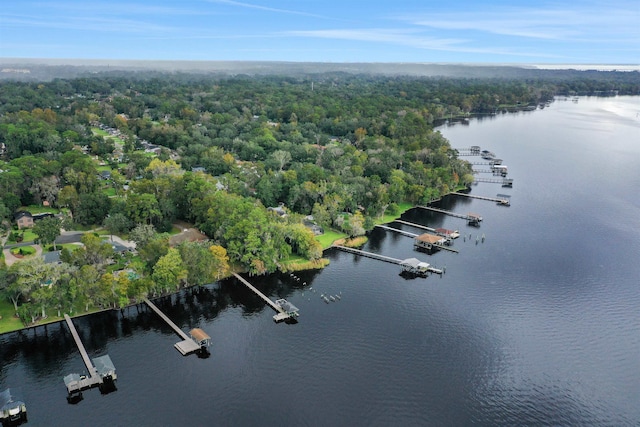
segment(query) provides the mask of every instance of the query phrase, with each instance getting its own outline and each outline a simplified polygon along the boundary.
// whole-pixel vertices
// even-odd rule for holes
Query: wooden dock
[[[461,196],[471,198],[495,202],[499,204],[508,206],[510,205],[510,201],[508,197],[491,197],[481,196],[464,193],[456,192],[454,192],[450,194],[452,194],[457,196]]]
[[[87,369],[88,375],[84,378],[72,382],[67,384],[67,389],[70,394],[74,392],[94,387],[102,383],[102,379],[98,373],[96,368],[91,361],[77,331],[70,317],[66,314],[64,314],[65,320],[81,355],[84,363]]]
[[[398,233],[408,237],[412,237],[414,238],[418,236],[418,234],[409,232],[399,229],[391,227],[384,225],[376,225],[375,227]]]
[[[482,178],[474,177],[474,182],[493,183],[501,184],[504,187],[512,187],[513,185],[513,179],[503,178]]]
[[[183,331],[172,321],[154,304],[147,298],[144,298],[144,302],[174,330],[179,336],[183,338],[183,341],[177,343],[173,346],[183,355],[186,355],[193,352],[200,350],[200,345],[198,344],[190,337]]]
[[[278,322],[294,317],[298,316],[297,312],[297,308],[289,303],[283,299],[277,300],[282,303],[274,302],[268,297],[256,288],[253,285],[238,274],[236,273],[232,273],[236,278],[250,289],[260,297],[270,306],[278,313],[273,316],[274,321]],[[296,309],[291,311],[286,311],[282,306],[286,304]]]
[[[382,225],[376,225],[376,227],[391,231],[396,232],[405,236],[415,238],[419,236],[419,234],[409,232],[391,227],[386,226]],[[456,253],[460,252],[457,250],[444,245],[438,244],[433,244],[434,247]],[[435,233],[439,236],[444,237],[440,233]]]
[[[470,220],[470,216],[467,214],[461,214],[437,208],[435,208],[427,206],[418,206],[416,207],[420,208],[443,214],[450,216],[467,220]]]
[[[369,252],[358,249],[352,248],[346,246],[334,245],[332,246],[343,251],[362,256],[368,258],[374,259],[402,266],[407,260],[389,257],[384,255],[374,254],[373,252]],[[442,270],[429,265],[428,270],[433,273],[442,274]]]
[[[393,221],[395,222],[407,225],[418,228],[423,229],[430,232],[435,233],[437,234],[435,229],[430,227],[419,224],[413,223],[398,219],[397,219]]]
[[[335,247],[346,252],[348,252],[370,258],[399,265],[404,261],[402,260],[373,253],[364,251],[357,249],[339,245],[332,245]]]

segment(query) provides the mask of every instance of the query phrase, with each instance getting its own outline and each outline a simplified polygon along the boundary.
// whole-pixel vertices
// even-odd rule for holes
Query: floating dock
[[[90,360],[85,348],[71,319],[66,313],[64,317],[88,371],[88,375],[70,374],[64,377],[64,381],[69,395],[67,400],[70,400],[77,396],[81,398],[81,391],[98,386],[103,392],[108,389],[102,387],[106,384],[113,387],[113,383],[117,378],[114,365],[108,355],[103,356]]]
[[[510,201],[508,196],[504,195],[497,195],[497,197],[488,197],[468,194],[466,193],[454,192],[450,193],[457,196],[461,196],[471,198],[495,202],[501,205],[510,206]]]
[[[274,302],[237,273],[233,273],[234,276],[260,297],[278,313],[273,316],[274,321],[278,322],[286,320],[290,318],[294,318],[299,316],[299,309],[285,299],[279,299]]]
[[[422,263],[415,258],[410,258],[406,260],[402,260],[373,253],[357,249],[339,245],[334,245],[332,246],[343,251],[362,256],[386,262],[402,266],[404,271],[408,271],[407,267],[411,268],[417,260],[420,264],[418,267],[426,272],[430,272],[438,274],[442,274],[443,270],[434,267],[427,263]]]
[[[191,337],[183,331],[172,321],[154,304],[147,298],[144,298],[144,302],[169,325],[183,340],[175,344],[174,346],[183,356],[200,350],[204,346],[208,346],[210,343],[210,337],[203,332],[199,333],[200,329],[193,329],[191,332]],[[194,339],[194,331],[197,336]]]

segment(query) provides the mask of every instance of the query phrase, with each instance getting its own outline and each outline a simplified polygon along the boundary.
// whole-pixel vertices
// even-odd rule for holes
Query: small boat
[[[342,298],[338,295],[336,295],[335,298],[339,300]]]
[[[334,296],[330,295],[329,298],[330,300],[335,302],[336,300]]]
[[[323,299],[327,304],[331,302],[330,301],[327,297],[323,297]]]

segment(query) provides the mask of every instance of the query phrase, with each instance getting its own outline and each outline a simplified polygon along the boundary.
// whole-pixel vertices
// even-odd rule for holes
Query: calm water
[[[118,370],[118,391],[104,396],[91,389],[77,406],[67,404],[62,376],[85,369],[65,324],[0,336],[0,388],[18,388],[27,402],[31,426],[283,425],[638,425],[640,418],[640,202],[640,97],[561,100],[542,110],[483,119],[440,129],[454,147],[483,146],[503,158],[515,183],[511,190],[492,183],[473,186],[473,195],[511,194],[512,207],[500,207],[490,202],[458,198],[445,199],[441,206],[463,213],[476,212],[485,217],[480,228],[470,228],[461,220],[423,211],[408,211],[405,220],[470,232],[473,238],[454,242],[457,254],[442,252],[431,256],[413,251],[411,238],[377,229],[364,249],[398,258],[418,257],[447,270],[445,276],[411,280],[402,279],[396,266],[339,252],[330,251],[331,265],[323,271],[300,274],[300,282],[287,275],[252,279],[267,294],[289,298],[302,312],[297,325],[273,324],[273,312],[242,286],[230,280],[157,302],[182,328],[201,327],[214,338],[210,358],[183,357],[172,347],[179,339],[151,312],[141,307],[74,320],[92,357],[109,353]],[[319,293],[341,294],[342,300],[326,305]],[[482,233],[486,242],[474,243]]]

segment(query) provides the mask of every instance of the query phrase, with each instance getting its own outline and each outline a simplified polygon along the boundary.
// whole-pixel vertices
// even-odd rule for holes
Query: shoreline
[[[57,315],[55,320],[44,320],[32,325],[26,326],[19,328],[0,332],[0,335],[24,331],[31,329],[35,329],[39,327],[45,327],[52,324],[65,321],[63,317],[57,318]],[[414,208],[414,206],[404,202],[397,213],[392,215],[385,215],[375,221],[376,225],[390,222],[401,217],[406,212]],[[136,305],[140,304],[140,302],[130,304],[121,308],[103,308],[92,311],[86,313],[70,315],[71,319],[109,311],[114,311],[123,310]],[[308,261],[302,264],[306,265],[309,263],[320,264],[312,267],[297,270],[293,269],[288,269],[285,271],[305,271],[309,270],[322,269],[329,265],[327,258],[321,258],[317,261]],[[346,233],[340,233],[334,230],[330,231],[339,237],[332,240],[328,247],[323,244],[323,255],[328,250],[332,248],[335,242],[348,237]],[[160,298],[173,295],[185,289],[194,287],[199,285],[181,287],[178,291],[172,292],[165,295],[161,295],[153,298]],[[442,198],[431,201],[430,203],[440,200]],[[224,277],[218,280],[223,280],[229,277]]]

